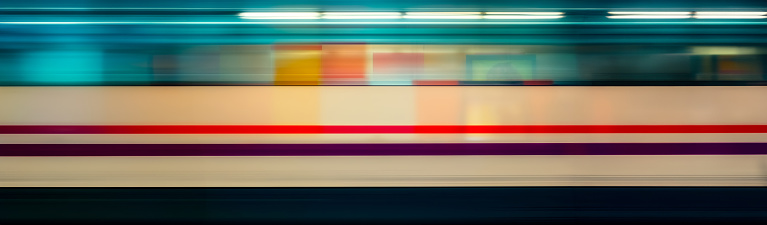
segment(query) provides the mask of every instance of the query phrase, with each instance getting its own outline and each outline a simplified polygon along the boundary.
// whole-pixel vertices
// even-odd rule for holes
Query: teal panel
[[[23,76],[26,81],[36,83],[85,83],[98,82],[102,80],[102,55],[100,51],[92,50],[38,50],[28,52],[24,55],[23,64]]]

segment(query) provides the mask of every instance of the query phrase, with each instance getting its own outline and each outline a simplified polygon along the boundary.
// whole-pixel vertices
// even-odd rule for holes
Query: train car
[[[153,13],[128,11],[114,18],[94,12],[82,17],[75,13],[47,12],[50,18],[18,12],[0,22],[0,32],[7,33],[0,42],[0,187],[47,188],[76,187],[113,188],[207,188],[240,187],[256,188],[385,187],[510,187],[767,186],[767,103],[767,67],[766,13],[755,9],[732,14],[689,8],[676,13],[640,13],[635,9],[583,9],[527,11],[442,11],[368,12],[364,15],[393,16],[397,18],[361,18],[349,11],[210,12],[196,21],[165,11]],[[39,189],[10,189],[6,193],[32,193]]]

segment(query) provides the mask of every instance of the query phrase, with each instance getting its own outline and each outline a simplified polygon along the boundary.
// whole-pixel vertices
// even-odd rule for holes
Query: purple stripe
[[[0,156],[365,156],[388,155],[697,155],[758,154],[767,154],[767,143],[470,143],[450,144],[441,143],[437,144],[6,144],[0,145]]]

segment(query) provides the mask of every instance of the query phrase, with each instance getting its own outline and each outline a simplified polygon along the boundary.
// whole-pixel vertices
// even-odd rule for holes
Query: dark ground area
[[[560,187],[446,188],[0,188],[0,224],[175,224],[179,223],[188,224],[653,224],[658,223],[675,224],[684,223],[707,224],[767,224],[767,189],[746,187],[707,188],[697,187]]]

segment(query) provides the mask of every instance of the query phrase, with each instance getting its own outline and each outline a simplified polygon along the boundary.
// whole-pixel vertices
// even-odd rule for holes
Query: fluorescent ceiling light
[[[558,22],[544,21],[546,22],[537,21],[533,22],[529,21],[500,21],[496,20],[491,22],[484,20],[460,21],[403,21],[405,20],[381,22],[383,21],[335,21],[331,22],[326,20],[292,21],[273,21],[264,20],[260,21],[239,21],[217,22],[192,22],[170,21],[109,21],[89,22],[85,21],[75,22],[64,22],[42,21],[35,22],[25,21],[0,21],[0,24],[23,25],[78,25],[82,24],[89,25],[104,25],[135,24],[146,25],[150,24],[167,25],[195,25],[224,24],[258,24],[291,25],[308,25],[325,24],[329,25],[346,24],[361,24],[365,25],[378,24],[384,24],[388,25],[393,24],[432,25],[440,24],[441,25],[509,25],[532,24],[558,25],[565,24],[598,25],[625,24],[623,25],[644,24],[686,25],[751,25],[756,24],[763,25],[767,25],[766,21],[750,22],[735,22],[731,21],[727,22],[669,22],[643,21],[621,22]]]
[[[607,16],[607,18],[614,19],[682,19],[689,18],[692,16],[688,15],[623,15],[619,16]]]
[[[488,19],[558,19],[564,17],[562,12],[486,12],[483,18]]]
[[[740,15],[744,16],[748,15],[752,16],[767,15],[767,12],[696,12],[696,15]]]
[[[482,17],[479,12],[409,12],[402,18],[415,19],[481,19]]]
[[[762,19],[767,18],[767,12],[696,12],[694,18],[701,19]]]
[[[355,16],[374,15],[401,15],[401,13],[397,12],[327,12],[322,14],[327,15],[346,15]]]
[[[240,18],[247,19],[320,19],[317,17],[242,17]]]
[[[517,15],[561,15],[565,13],[561,12],[487,12],[484,14],[491,15],[500,14],[504,15],[508,14]]]
[[[458,16],[415,16],[411,16],[405,15],[407,16],[403,16],[403,18],[414,19],[480,19],[483,18],[479,15],[473,16],[474,15]]]
[[[403,18],[400,16],[324,16],[321,18],[326,19],[396,19]]]
[[[613,11],[607,13],[612,14],[619,14],[638,15],[688,15],[692,13],[690,12],[611,12]]]
[[[397,19],[401,18],[401,13],[395,12],[337,12],[333,13],[324,13],[322,18],[327,19]]]
[[[691,17],[691,12],[607,12],[612,15],[606,18],[613,19],[685,19]]]
[[[478,12],[408,12],[405,14],[410,15],[425,15],[442,14],[480,14],[482,13]]]
[[[539,16],[533,15],[529,16],[523,15],[486,15],[482,18],[489,19],[555,19],[562,18],[565,17],[560,15],[544,16]]]
[[[731,16],[721,15],[711,16],[697,15],[693,17],[697,19],[762,19],[767,18],[767,16],[736,16],[738,15]]]

